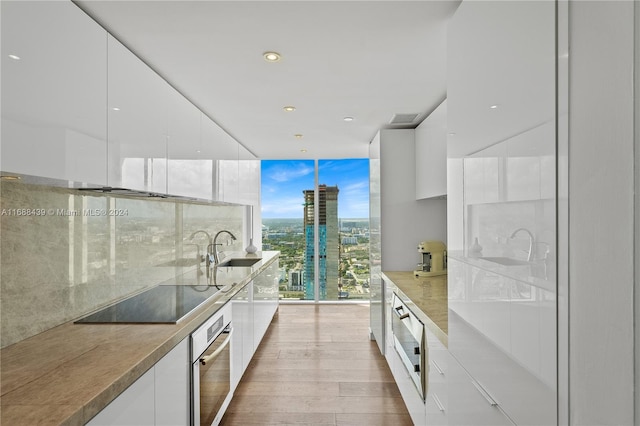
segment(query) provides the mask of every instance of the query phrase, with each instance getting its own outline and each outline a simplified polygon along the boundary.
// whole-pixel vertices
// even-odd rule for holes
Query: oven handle
[[[201,365],[205,365],[208,363],[213,362],[230,342],[233,329],[232,327],[228,332],[222,332],[228,335],[225,340],[214,352],[209,355],[205,357],[200,357],[199,361]]]

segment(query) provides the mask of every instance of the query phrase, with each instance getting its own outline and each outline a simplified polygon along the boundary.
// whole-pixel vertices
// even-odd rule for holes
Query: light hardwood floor
[[[281,304],[279,310],[239,385],[220,425],[365,425],[369,426],[384,425],[412,425],[410,417],[389,369],[375,342],[368,340],[369,305],[346,304],[342,305],[303,305]]]

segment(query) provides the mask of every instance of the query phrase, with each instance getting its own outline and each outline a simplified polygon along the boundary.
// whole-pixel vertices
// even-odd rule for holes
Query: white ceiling
[[[387,127],[394,114],[419,113],[418,123],[446,97],[446,24],[459,4],[459,0],[427,1],[121,1],[83,0],[76,3],[154,69],[250,151],[264,159],[313,158],[355,158],[368,157],[368,144],[380,128]],[[276,63],[266,63],[261,55],[266,51],[278,51],[283,59]],[[293,105],[297,110],[288,113],[283,110],[284,105]],[[344,116],[354,116],[354,122],[344,122]],[[297,133],[305,135],[300,139],[293,137]]]

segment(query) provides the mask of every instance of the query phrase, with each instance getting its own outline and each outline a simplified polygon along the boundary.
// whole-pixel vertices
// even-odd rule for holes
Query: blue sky
[[[314,160],[261,160],[262,198],[262,218],[303,218],[303,190],[314,188],[315,181],[314,172]],[[319,184],[325,184],[331,187],[337,185],[339,190],[338,207],[338,214],[340,218],[367,218],[369,214],[369,164],[368,159],[343,159],[339,160],[318,160]]]

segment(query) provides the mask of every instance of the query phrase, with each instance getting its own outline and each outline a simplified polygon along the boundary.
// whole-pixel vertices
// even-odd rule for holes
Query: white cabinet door
[[[170,86],[166,82],[116,39],[109,35],[108,42],[109,64],[108,108],[109,148],[109,186],[161,193],[166,193],[167,163],[167,123]]]
[[[232,319],[234,331],[232,338],[232,390],[237,386],[252,357],[254,352],[253,327],[253,305],[252,303],[253,289],[252,283],[249,283],[232,298]]]
[[[555,108],[555,15],[553,2],[481,2],[463,1],[448,25],[447,46],[447,115],[449,138],[449,157],[462,157],[519,134],[540,124],[554,120]]]
[[[253,280],[253,288],[254,342],[254,347],[257,348],[261,341],[269,326],[278,307],[279,300],[278,283],[279,278],[278,269],[279,262],[275,261],[265,270]]]
[[[451,356],[447,366],[447,396],[445,410],[449,411],[446,416],[450,425],[489,426],[498,426],[502,425],[507,426],[513,424],[492,398],[492,395],[488,394],[477,381],[474,381],[459,363]]]
[[[171,426],[188,424],[190,417],[190,380],[189,337],[181,342],[92,419],[87,424],[93,426],[131,426],[162,425]]]
[[[154,369],[153,367],[128,388],[92,419],[86,424],[90,426],[151,426],[155,425],[155,382]]]
[[[260,200],[261,194],[260,190],[261,186],[261,162],[243,146],[239,144],[239,177],[238,198],[237,202],[252,207],[247,210],[247,216],[246,221],[247,227],[245,232],[246,238],[243,246],[248,247],[251,238],[254,246],[261,250],[262,232],[261,221]]]
[[[238,142],[214,122],[206,116],[202,114],[202,138],[200,158],[210,161],[211,167],[211,195],[209,198],[215,201],[221,201],[239,203],[239,180],[240,176],[239,165],[240,146]]]
[[[2,34],[2,152],[1,167],[3,171],[102,185],[107,183],[106,107],[107,67],[106,31],[71,2],[1,2]]]
[[[447,192],[447,144],[446,99],[415,129],[416,199],[423,199],[444,196]]]
[[[191,366],[189,358],[189,337],[182,340],[179,344],[160,360],[154,367],[155,383],[155,425],[171,426],[188,424],[190,417],[190,370]]]
[[[239,190],[239,149],[240,145],[234,140],[233,143],[229,143],[229,155],[225,158],[218,160],[218,200],[227,202],[236,203],[238,202]]]
[[[170,95],[168,130],[169,137],[168,148],[168,194],[208,199],[211,195],[207,176],[211,176],[211,162],[202,157],[203,143],[201,129],[202,113],[180,93],[171,88]]]

